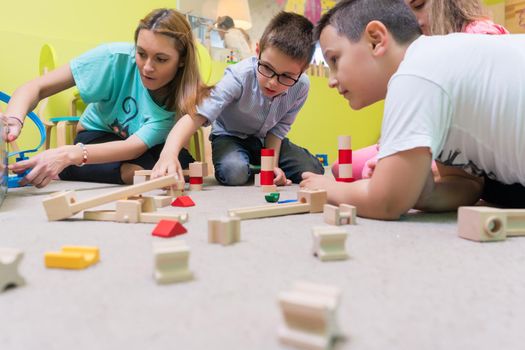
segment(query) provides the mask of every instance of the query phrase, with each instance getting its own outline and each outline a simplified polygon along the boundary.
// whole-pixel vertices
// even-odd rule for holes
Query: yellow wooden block
[[[99,249],[98,247],[90,246],[62,246],[62,251],[65,252],[75,252],[83,254],[85,259],[90,262],[90,265],[94,264],[100,261],[100,256]]]
[[[78,269],[83,269],[99,261],[99,249],[96,247],[72,246],[63,246],[61,252],[51,252],[45,253],[45,263],[46,267],[51,268]]]

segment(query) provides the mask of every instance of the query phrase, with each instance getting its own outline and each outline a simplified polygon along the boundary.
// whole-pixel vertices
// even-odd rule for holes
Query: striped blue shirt
[[[212,135],[230,135],[244,139],[250,136],[258,137],[262,142],[269,132],[282,140],[286,136],[299,111],[305,103],[309,88],[309,79],[305,74],[301,75],[299,81],[285,92],[272,98],[264,96],[257,80],[257,57],[250,57],[234,65],[228,67],[222,79],[213,89],[209,98],[205,99],[197,109],[197,113],[206,118],[212,125]]]

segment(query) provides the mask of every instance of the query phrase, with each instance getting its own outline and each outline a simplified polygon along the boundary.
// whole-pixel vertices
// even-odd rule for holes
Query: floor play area
[[[520,349],[525,339],[521,326],[525,321],[523,270],[525,240],[517,236],[486,244],[458,238],[457,214],[424,214],[412,212],[396,223],[358,218],[356,224],[337,226],[349,235],[344,243],[348,260],[324,261],[313,255],[313,227],[328,227],[321,213],[308,213],[240,221],[240,241],[230,245],[208,243],[208,219],[226,217],[228,209],[268,205],[260,186],[229,187],[219,186],[212,177],[206,177],[202,191],[186,191],[196,205],[184,208],[168,206],[157,210],[161,213],[187,213],[186,233],[172,238],[152,237],[155,224],[86,221],[80,213],[63,220],[49,221],[42,203],[52,192],[74,190],[78,203],[122,189],[118,186],[88,183],[57,181],[44,189],[29,187],[9,190],[0,211],[1,245],[24,252],[17,269],[25,284],[0,292],[0,343],[3,349],[121,349],[283,349],[296,348],[280,341],[279,333],[297,326],[296,333],[309,328],[299,320],[313,320],[312,337],[319,336],[319,329],[337,331],[337,342],[325,348],[347,349]],[[183,241],[189,252],[186,268],[194,275],[191,280],[160,285],[155,278],[154,244]],[[44,256],[48,252],[58,252],[64,246],[99,247],[100,261],[84,269],[45,268]],[[298,282],[324,286],[327,293],[338,290],[336,305],[314,302],[297,290]],[[283,298],[295,296],[312,308],[288,308],[286,323]],[[296,199],[299,188],[294,186],[280,188],[280,200]],[[113,201],[99,208],[112,210],[116,205]],[[147,194],[160,194],[160,189]]]

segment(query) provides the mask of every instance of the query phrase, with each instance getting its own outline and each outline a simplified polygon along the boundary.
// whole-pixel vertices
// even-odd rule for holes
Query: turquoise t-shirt
[[[135,59],[135,48],[133,44],[127,43],[114,43],[100,46],[72,60],[70,66],[76,85],[83,100],[89,104],[82,116],[80,122],[85,129],[112,132],[125,139],[132,135],[136,135],[150,148],[165,141],[168,134],[175,122],[174,112],[168,111],[157,105],[151,97],[147,89],[143,86]]]

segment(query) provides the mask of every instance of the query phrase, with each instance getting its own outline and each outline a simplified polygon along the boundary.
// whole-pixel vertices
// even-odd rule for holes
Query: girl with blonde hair
[[[208,92],[208,88],[202,83],[199,73],[195,43],[189,23],[183,15],[172,9],[156,9],[140,21],[135,33],[135,43],[113,43],[100,46],[74,59],[70,63],[29,82],[15,91],[5,113],[10,126],[8,142],[17,139],[23,125],[25,115],[36,106],[40,100],[76,85],[82,98],[88,105],[81,118],[77,128],[78,133],[73,144],[45,151],[30,159],[10,165],[9,169],[17,173],[32,169],[21,182],[21,186],[30,183],[38,187],[44,187],[53,179],[126,184],[132,183],[134,170],[151,169],[157,161],[167,136],[178,117],[195,112],[195,107]],[[185,148],[178,158],[185,168],[193,159]]]

